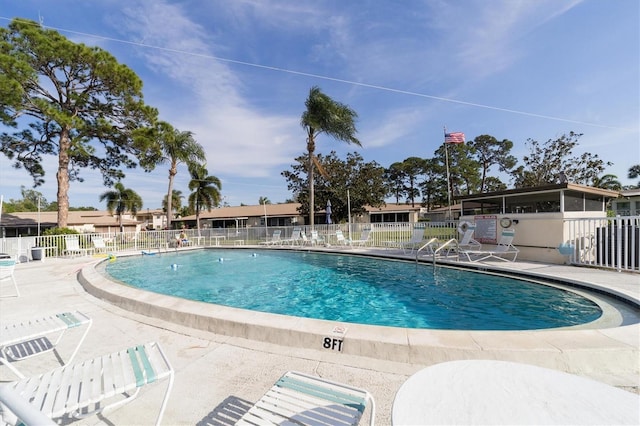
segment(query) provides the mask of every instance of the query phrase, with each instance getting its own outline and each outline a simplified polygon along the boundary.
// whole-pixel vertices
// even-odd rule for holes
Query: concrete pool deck
[[[245,407],[254,402],[287,370],[297,370],[362,387],[370,391],[376,399],[378,424],[390,424],[392,403],[396,392],[409,376],[428,365],[456,359],[500,359],[542,366],[589,377],[636,393],[640,382],[640,325],[636,323],[611,328],[508,332],[414,330],[348,325],[342,353],[321,347],[324,337],[332,335],[334,322],[296,319],[236,310],[146,293],[109,282],[94,269],[101,259],[81,257],[73,259],[49,259],[16,265],[15,275],[22,297],[0,299],[0,319],[3,324],[67,310],[79,310],[94,319],[93,326],[76,359],[81,360],[112,352],[141,342],[156,341],[162,345],[176,372],[175,383],[163,422],[168,425],[224,425],[233,423],[232,407]],[[640,303],[640,275],[629,274],[560,265],[545,265],[527,262],[501,263],[490,265],[526,273],[546,275],[603,288]],[[81,420],[81,424],[148,424],[154,421],[165,387],[161,385],[143,390],[137,400],[111,412]],[[20,363],[20,368],[28,375],[50,370],[60,365],[54,356],[44,355]],[[59,348],[62,357],[68,356],[75,341],[68,337]],[[16,380],[6,367],[0,367],[0,381]],[[4,282],[1,294],[10,290],[11,284]]]

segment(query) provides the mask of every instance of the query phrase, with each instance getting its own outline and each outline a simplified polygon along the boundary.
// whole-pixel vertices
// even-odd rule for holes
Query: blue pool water
[[[344,322],[411,328],[485,330],[516,330],[552,328],[583,324],[599,318],[602,312],[596,303],[569,291],[510,278],[439,267],[435,274],[431,266],[357,256],[285,251],[205,250],[186,253],[121,258],[107,264],[106,270],[113,278],[145,290],[210,303],[279,314]]]

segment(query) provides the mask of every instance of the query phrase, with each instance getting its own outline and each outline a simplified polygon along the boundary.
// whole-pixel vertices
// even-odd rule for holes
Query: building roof
[[[7,227],[32,226],[39,223],[44,226],[57,226],[57,212],[48,212],[25,212],[3,213],[1,219],[1,225]],[[107,211],[68,211],[68,226],[80,226],[88,224],[103,226],[119,226],[118,218]],[[138,221],[129,219],[123,217],[122,221],[123,225],[129,225],[138,224]]]
[[[554,192],[562,190],[570,190],[584,193],[593,194],[609,198],[617,198],[620,192],[571,183],[564,183],[562,184],[555,184],[536,187],[519,188],[501,191],[460,196],[455,197],[456,200],[464,200],[485,199],[493,197],[527,194],[545,192]]]
[[[266,216],[269,217],[288,216],[297,216],[300,214],[297,209],[302,204],[298,203],[285,203],[283,204],[277,204],[255,205],[241,206],[223,207],[214,209],[210,211],[202,211],[200,214],[200,219],[231,219]],[[195,220],[195,215],[192,215],[183,217],[177,220]]]
[[[620,195],[624,197],[633,197],[640,196],[640,186],[639,188],[629,189],[620,191]]]
[[[282,204],[253,205],[247,206],[238,206],[217,208],[210,211],[204,211],[200,213],[200,219],[230,219],[265,216],[270,217],[283,217],[300,216],[298,209],[301,205],[300,203],[284,203]],[[397,212],[420,211],[420,205],[411,206],[410,204],[388,204],[381,207],[374,207],[366,206],[365,210],[370,213],[389,212]],[[195,220],[195,215],[191,215],[180,218],[179,220]],[[325,210],[317,210],[318,214]]]
[[[417,203],[413,206],[410,204],[400,203],[402,204],[389,203],[383,206],[379,207],[364,206],[365,210],[369,213],[392,212],[402,212],[419,211],[421,208],[421,204]]]

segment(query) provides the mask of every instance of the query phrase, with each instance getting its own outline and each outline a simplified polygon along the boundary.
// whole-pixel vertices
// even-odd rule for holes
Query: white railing
[[[608,218],[565,219],[565,248],[569,248],[568,259],[571,264],[609,268],[622,271],[640,272],[640,216]],[[387,247],[410,240],[415,227],[424,228],[424,241],[436,238],[440,241],[446,241],[457,237],[457,222],[421,222],[417,223],[369,223],[347,224],[315,225],[314,229],[329,242],[339,229],[350,240],[360,240],[364,230],[370,230],[367,247]],[[115,233],[97,233],[77,234],[80,249],[95,250],[94,239],[101,236],[107,248],[100,250],[102,254],[129,252],[173,250],[179,230],[165,231],[150,231]],[[215,229],[185,230],[190,246],[202,247],[244,245],[256,245],[270,239],[274,230],[280,230],[282,240],[291,238],[295,226],[267,227]],[[42,257],[65,256],[65,235],[50,236],[30,236],[0,239],[0,253],[4,253],[23,262],[34,258],[33,247],[40,247]],[[308,237],[311,233],[310,226],[298,226]]]
[[[570,248],[569,261],[573,264],[615,269],[619,271],[625,271],[640,272],[640,216],[629,216],[627,217],[614,217],[595,219],[566,219],[565,223],[568,227],[569,238],[566,243]]]
[[[410,240],[414,227],[423,227],[425,231],[425,239],[434,238],[446,240],[456,236],[456,222],[425,222],[416,224],[406,223],[370,223],[317,225],[313,228],[330,242],[337,230],[341,230],[345,237],[354,240],[362,239],[363,231],[370,230],[367,246],[377,247],[388,246],[390,242],[402,242]],[[79,242],[79,248],[95,253],[112,254],[128,251],[166,251],[175,247],[180,230],[150,231],[72,234]],[[311,233],[311,226],[284,226],[282,227],[266,227],[215,229],[203,229],[199,231],[192,229],[185,230],[190,246],[206,247],[232,245],[255,245],[270,239],[275,230],[280,230],[282,239],[291,238],[294,228],[300,228],[308,237]],[[65,238],[70,235],[54,235],[52,236],[28,236],[0,239],[0,253],[4,253],[22,262],[38,258],[65,256],[66,247]],[[93,241],[99,237],[104,241],[106,248],[98,250]]]

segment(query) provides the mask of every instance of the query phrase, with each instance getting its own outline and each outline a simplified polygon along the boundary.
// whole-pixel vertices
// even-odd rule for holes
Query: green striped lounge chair
[[[245,426],[268,425],[357,425],[364,413],[366,406],[370,404],[370,425],[374,426],[375,416],[375,403],[371,394],[365,390],[297,372],[289,371],[283,375],[267,393],[254,405],[250,408],[236,424]]]
[[[20,297],[20,293],[14,276],[14,272],[16,264],[16,260],[3,258],[0,262],[0,283],[3,281],[8,281],[10,280],[13,284],[15,290],[15,294],[7,296],[6,294],[0,293],[0,297]]]
[[[53,351],[67,333],[72,330],[84,328],[84,331],[67,363],[72,362],[86,337],[92,325],[92,319],[78,311],[53,314],[46,316],[0,326],[0,363],[5,365],[20,378],[24,378],[23,374],[16,368],[15,363],[38,355]]]
[[[153,342],[136,346],[90,360],[57,368],[44,374],[0,385],[0,423],[33,425],[49,424],[44,419],[55,419],[67,423],[71,420],[85,418],[95,414],[102,413],[131,401],[136,398],[143,387],[164,381],[168,381],[165,392],[155,424],[160,425],[173,384],[174,371],[159,344]],[[135,416],[136,422],[147,423],[142,417],[146,414],[142,412]]]

